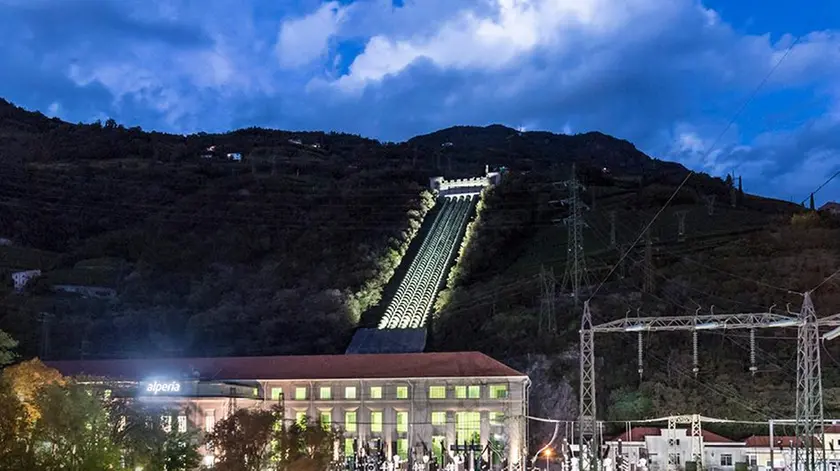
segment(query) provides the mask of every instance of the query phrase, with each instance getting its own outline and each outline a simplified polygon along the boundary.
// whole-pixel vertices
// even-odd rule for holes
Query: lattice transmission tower
[[[829,340],[840,337],[840,314],[818,319],[815,313],[810,292],[805,292],[800,312],[786,315],[774,313],[770,309],[766,312],[726,314],[698,314],[687,316],[631,317],[593,326],[588,300],[584,305],[580,334],[580,414],[581,444],[587,443],[590,454],[582,457],[582,470],[597,471],[600,447],[598,434],[587,435],[586,431],[597,430],[594,334],[599,333],[644,333],[662,331],[686,331],[692,334],[694,370],[698,371],[697,352],[697,332],[704,330],[730,330],[741,329],[750,331],[750,370],[755,372],[755,328],[798,328],[797,343],[796,434],[796,447],[793,471],[808,471],[825,470],[824,429],[824,416],[819,348],[821,340]],[[642,338],[639,334],[639,371],[642,372]],[[821,337],[819,327],[836,327]],[[677,463],[669,459],[669,470],[675,470]],[[702,451],[702,446],[695,448]]]
[[[553,269],[546,270],[544,266],[541,267],[540,278],[541,292],[540,305],[539,328],[541,333],[551,334],[556,333],[555,303],[556,295],[556,280]]]
[[[563,221],[567,228],[567,253],[566,266],[560,290],[568,289],[574,299],[575,306],[579,306],[582,289],[590,284],[585,261],[583,242],[583,228],[587,226],[582,213],[589,208],[580,198],[580,192],[587,188],[578,180],[576,173],[576,167],[573,163],[570,179],[560,183],[568,189],[570,196],[560,201],[565,205],[569,206],[569,215]]]

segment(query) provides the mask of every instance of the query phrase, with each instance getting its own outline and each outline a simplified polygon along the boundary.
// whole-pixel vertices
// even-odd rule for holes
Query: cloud
[[[313,13],[299,18],[289,19],[283,22],[280,28],[276,48],[279,61],[282,66],[288,68],[299,67],[310,63],[327,53],[330,38],[336,33],[341,22],[350,7],[341,7],[337,1],[332,1],[324,4]]]
[[[602,131],[629,140],[654,157],[678,160],[692,168],[714,174],[734,171],[745,175],[748,188],[772,194],[819,179],[840,146],[840,75],[840,34],[835,30],[807,31],[715,146],[718,135],[795,41],[786,29],[747,33],[726,14],[690,0],[406,0],[396,7],[392,0],[329,1],[303,0],[278,2],[210,0],[203,2],[72,0],[4,1],[0,7],[0,95],[28,107],[49,111],[54,102],[62,118],[77,121],[104,114],[127,124],[174,132],[219,131],[242,126],[339,130],[395,141],[456,124],[484,125],[496,123],[562,132]]]

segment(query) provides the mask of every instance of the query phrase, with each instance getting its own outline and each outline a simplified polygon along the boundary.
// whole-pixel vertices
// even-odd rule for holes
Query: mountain
[[[569,179],[573,162],[587,189],[579,195],[587,206],[583,236],[589,285],[601,287],[591,303],[597,323],[635,314],[693,314],[697,309],[748,313],[790,303],[794,310],[802,298],[779,289],[807,290],[840,265],[840,232],[836,216],[742,193],[735,182],[697,173],[674,195],[689,171],[681,165],[648,157],[630,143],[596,132],[574,135],[519,131],[499,125],[483,127],[456,126],[395,144],[334,132],[295,132],[250,128],[222,134],[173,135],[123,127],[117,123],[71,124],[0,101],[0,241],[0,277],[8,281],[0,287],[0,327],[21,341],[21,354],[56,358],[194,355],[241,355],[342,352],[363,315],[376,306],[434,201],[427,189],[429,176],[463,177],[481,175],[487,165],[506,170],[502,183],[484,196],[432,318],[429,349],[477,349],[511,363],[539,379],[533,390],[533,413],[555,417],[574,417],[577,331],[580,313],[562,282],[566,263],[566,207],[556,202],[570,196],[560,181]],[[645,374],[638,379],[635,338],[599,337],[599,396],[605,416],[619,420],[679,411],[734,418],[790,414],[794,344],[771,331],[759,339],[760,372],[754,378],[745,373],[749,355],[741,334],[704,333],[701,337],[701,371],[694,376],[686,335],[652,335],[646,339]],[[552,271],[557,282],[554,315],[555,333],[541,325],[541,272]],[[819,314],[837,312],[840,302],[835,283],[828,283],[814,296]],[[19,292],[12,289],[10,273],[35,268],[43,273]],[[840,378],[828,368],[824,384],[829,398],[840,397]],[[650,223],[650,264],[640,231]],[[840,403],[827,398],[826,413],[840,410]],[[826,358],[836,358],[840,351],[826,343]],[[48,350],[41,343],[46,325],[39,321],[47,318]],[[684,210],[684,234],[680,237],[678,220]]]

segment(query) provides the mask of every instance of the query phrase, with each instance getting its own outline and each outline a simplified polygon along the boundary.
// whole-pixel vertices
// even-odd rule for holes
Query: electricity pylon
[[[588,302],[584,305],[580,335],[580,411],[581,429],[588,429],[598,422],[595,416],[595,392],[596,388],[594,366],[595,358],[594,333],[618,333],[672,331],[686,331],[694,333],[701,330],[724,330],[745,329],[751,332],[758,328],[798,328],[797,347],[798,354],[796,404],[796,439],[797,443],[795,471],[808,471],[825,470],[824,450],[820,450],[824,443],[822,390],[819,357],[820,339],[819,326],[831,326],[836,328],[821,338],[828,340],[840,336],[840,314],[820,319],[816,318],[810,292],[805,292],[800,313],[785,315],[770,312],[723,314],[696,314],[691,316],[630,317],[594,326]],[[600,446],[596,433],[590,441],[589,449],[597,450]],[[754,351],[750,351],[750,361],[754,367]]]
[[[678,220],[678,242],[684,242],[686,235],[685,224],[685,220],[688,210],[684,209],[675,211],[675,215],[677,216]]]
[[[540,331],[548,334],[552,334],[556,333],[555,305],[556,291],[556,280],[554,274],[553,269],[547,270],[541,266],[540,278],[541,288],[540,311],[539,325]]]
[[[586,269],[583,244],[583,228],[587,226],[583,217],[583,211],[589,209],[580,198],[579,192],[587,188],[577,179],[575,166],[573,163],[571,176],[569,180],[561,182],[569,191],[569,196],[562,200],[562,204],[569,205],[570,213],[563,221],[567,228],[567,253],[566,266],[561,286],[564,291],[568,286],[571,294],[574,299],[575,306],[579,306],[582,287],[589,285],[589,278]]]

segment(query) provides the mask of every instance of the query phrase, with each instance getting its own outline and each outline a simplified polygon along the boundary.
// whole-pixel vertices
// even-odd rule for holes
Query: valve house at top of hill
[[[215,423],[240,408],[268,409],[282,400],[287,417],[299,420],[305,417],[337,426],[344,435],[334,449],[334,459],[355,464],[359,455],[375,454],[396,462],[399,470],[418,463],[454,464],[455,469],[469,469],[465,462],[479,458],[494,469],[517,469],[524,463],[527,443],[526,421],[529,380],[527,376],[483,354],[476,352],[434,353],[200,358],[57,361],[46,363],[65,375],[101,378],[95,382],[113,397],[129,397],[161,410],[163,426],[182,431],[196,429],[205,433],[213,430]],[[214,463],[213,452],[201,447],[205,465]]]

